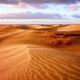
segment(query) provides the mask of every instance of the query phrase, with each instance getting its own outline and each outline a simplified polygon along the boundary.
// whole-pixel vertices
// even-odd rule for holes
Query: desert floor
[[[28,37],[31,37],[31,35],[33,31],[31,30],[27,31],[23,30],[14,30],[16,31],[6,32],[2,33],[0,36],[0,80],[80,80],[80,49],[79,45],[77,46],[73,46],[70,48],[65,49],[64,47],[63,49],[57,48],[52,48],[40,45],[32,44],[30,44],[30,42],[33,43],[35,39],[30,39],[31,40],[29,43],[28,39],[29,41]],[[26,41],[27,40],[27,43]]]

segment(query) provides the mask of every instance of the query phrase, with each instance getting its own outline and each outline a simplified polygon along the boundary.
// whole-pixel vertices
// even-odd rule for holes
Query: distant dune
[[[58,29],[57,31],[80,31],[80,25],[78,24],[76,25],[68,25]]]
[[[76,44],[80,42],[80,36],[79,27],[80,29],[79,25],[64,25],[66,24],[62,25],[61,24],[59,25],[7,25],[6,27],[6,25],[0,28],[0,34],[2,34],[6,34],[2,36],[2,35],[0,37],[1,42],[4,38],[5,43],[7,39],[7,44],[8,43],[16,43],[14,42],[18,43],[20,42],[21,43],[28,43],[42,45],[54,47],[64,47],[69,45],[69,46],[75,43]],[[10,38],[8,39],[12,39],[8,41],[7,38],[9,36]],[[16,33],[19,33],[17,34],[21,36],[18,36],[17,37]],[[67,32],[69,33],[66,33]]]
[[[5,25],[1,25],[0,30],[0,80],[80,80],[80,36],[80,32],[75,29],[74,31],[70,31],[68,28],[69,32],[67,34],[66,31],[56,31],[59,30],[71,25],[63,25],[59,24],[61,25]],[[77,32],[77,33],[75,32],[76,30]],[[75,26],[77,26],[76,24]]]

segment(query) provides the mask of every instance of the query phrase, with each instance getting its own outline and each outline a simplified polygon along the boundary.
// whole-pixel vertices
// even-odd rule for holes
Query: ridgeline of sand
[[[76,25],[68,25],[58,29],[57,31],[80,31],[80,25],[78,24]]]

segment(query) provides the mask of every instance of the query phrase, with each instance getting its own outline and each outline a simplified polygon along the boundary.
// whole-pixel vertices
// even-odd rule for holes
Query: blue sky
[[[0,18],[3,19],[73,19],[78,18],[79,20],[80,16],[80,1],[78,0],[0,0]]]

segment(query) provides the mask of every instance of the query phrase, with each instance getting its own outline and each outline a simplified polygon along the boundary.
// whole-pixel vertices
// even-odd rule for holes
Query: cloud
[[[34,13],[29,12],[25,13],[21,13],[17,14],[12,14],[0,16],[0,18],[5,19],[3,18],[8,19],[6,18],[11,19],[59,19],[63,18],[63,16],[59,14],[56,13],[52,14],[48,14],[38,13]]]
[[[75,14],[71,16],[75,18],[80,18],[80,15],[79,14]]]
[[[74,11],[78,9],[78,6],[76,4],[72,4],[70,5],[69,6],[69,10]]]
[[[44,9],[49,7],[49,5],[47,4],[31,4],[30,6],[34,7],[35,8]]]
[[[0,3],[7,4],[14,4],[18,3],[18,0],[0,0]]]
[[[76,3],[78,1],[80,1],[80,0],[21,0],[24,2],[33,4],[38,3],[61,3],[65,4],[70,3]]]
[[[79,1],[80,3],[80,0],[0,0],[0,4],[9,4],[13,5],[11,4],[16,5],[20,7],[27,7],[25,6],[29,5],[33,7],[41,9],[48,8],[50,3],[51,4],[53,5],[54,4],[60,5],[58,4],[75,4],[71,6],[70,7],[71,10],[76,9],[74,5],[78,3]]]
[[[1,15],[0,18],[11,18],[15,19],[13,18],[18,19],[51,19],[60,18],[58,19],[63,18],[72,18],[72,17],[76,18],[80,18],[80,16],[78,15],[72,15],[75,14],[79,14],[80,12],[80,0],[0,0],[0,12],[1,10],[0,15]]]
[[[73,3],[80,2],[80,0],[0,0],[0,3],[5,3],[6,5],[6,3],[10,4],[11,3],[15,3],[22,2],[30,4],[43,4],[50,3],[63,4],[68,4]]]

